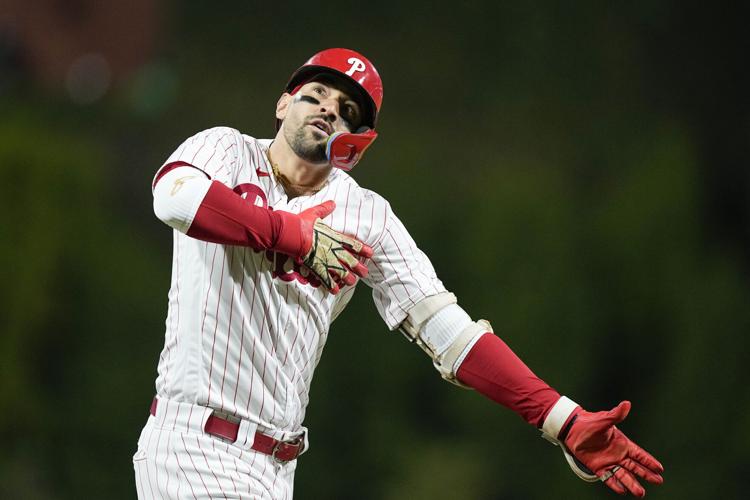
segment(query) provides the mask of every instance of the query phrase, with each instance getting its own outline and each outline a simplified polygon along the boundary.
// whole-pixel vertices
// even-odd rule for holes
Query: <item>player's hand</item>
[[[356,257],[370,258],[373,253],[371,248],[357,239],[334,230],[323,223],[321,219],[332,213],[335,208],[335,202],[329,200],[319,205],[310,208],[298,214],[303,222],[303,248],[310,248],[299,260],[309,268],[333,294],[337,294],[342,286],[355,284],[357,277],[365,277],[369,274],[366,267]]]
[[[641,479],[653,484],[660,484],[664,481],[661,475],[664,469],[660,462],[625,436],[626,435],[615,426],[625,419],[629,412],[631,405],[629,401],[624,401],[612,410],[593,413],[580,409],[575,413],[567,435],[564,439],[564,445],[575,458],[614,491],[622,495],[629,493],[637,497],[645,497],[645,490],[637,478]]]

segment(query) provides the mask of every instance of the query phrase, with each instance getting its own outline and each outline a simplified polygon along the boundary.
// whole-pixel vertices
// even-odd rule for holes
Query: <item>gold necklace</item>
[[[285,191],[294,193],[299,190],[294,188],[294,186],[280,171],[277,164],[272,160],[270,148],[266,150],[266,155],[268,160],[271,165],[272,171],[276,180],[284,187]],[[328,183],[327,179],[321,186],[316,189],[312,190],[308,195],[313,195],[317,193]],[[301,194],[297,194],[294,196],[298,196]]]

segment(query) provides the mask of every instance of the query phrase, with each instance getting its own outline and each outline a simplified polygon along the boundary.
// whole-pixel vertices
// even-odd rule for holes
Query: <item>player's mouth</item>
[[[333,131],[329,123],[324,120],[320,119],[313,119],[307,124],[310,126],[324,133],[327,138]]]

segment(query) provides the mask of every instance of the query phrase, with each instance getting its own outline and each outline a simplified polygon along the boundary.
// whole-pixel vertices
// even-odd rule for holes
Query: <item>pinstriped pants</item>
[[[133,458],[138,499],[237,499],[292,500],[295,460],[282,465],[277,463],[269,456],[255,451],[241,444],[241,436],[236,445],[204,433],[202,427],[212,410],[188,404],[170,402],[166,405],[160,400],[156,416],[150,416],[139,438],[137,450]]]

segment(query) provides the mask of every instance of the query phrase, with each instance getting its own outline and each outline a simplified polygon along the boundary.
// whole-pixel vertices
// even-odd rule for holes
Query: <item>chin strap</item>
[[[359,129],[356,133],[342,132],[336,132],[329,137],[326,147],[326,156],[332,166],[347,171],[351,170],[361,158],[366,150],[377,137],[378,133],[371,129],[364,127]]]

